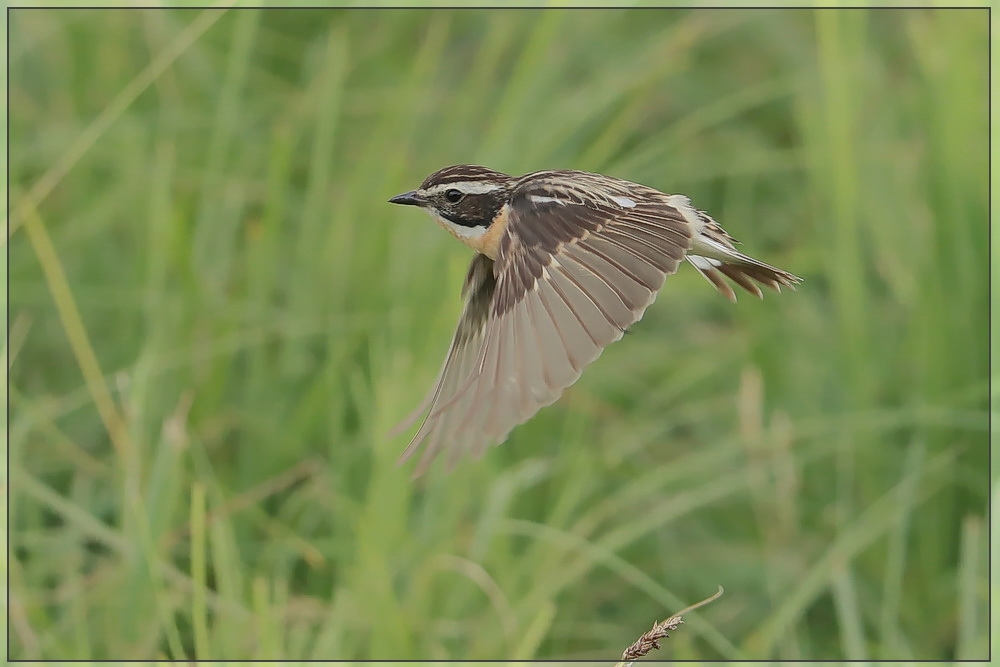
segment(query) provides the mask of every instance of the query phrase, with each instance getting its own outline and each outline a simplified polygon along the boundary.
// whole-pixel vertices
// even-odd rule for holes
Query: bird
[[[512,430],[558,398],[609,345],[621,339],[653,302],[666,279],[686,260],[723,295],[735,303],[737,295],[725,279],[762,299],[760,284],[779,292],[782,286],[794,289],[802,278],[738,252],[736,240],[705,212],[692,206],[689,198],[611,176],[576,170],[545,170],[514,176],[479,165],[461,164],[440,169],[427,177],[418,188],[390,198],[389,203],[422,208],[442,227],[475,252],[463,283],[461,316],[440,372],[422,403],[388,434],[394,438],[425,416],[399,460],[400,464],[423,448],[412,477],[420,477],[439,454],[447,453],[447,469],[451,471],[465,452],[480,458],[488,446],[504,443]]]

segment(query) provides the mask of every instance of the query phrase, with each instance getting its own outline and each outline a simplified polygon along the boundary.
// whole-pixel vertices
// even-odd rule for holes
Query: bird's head
[[[418,188],[389,199],[390,203],[422,207],[443,223],[469,229],[487,229],[492,223],[509,196],[509,191],[516,179],[504,173],[476,165],[455,165],[440,170],[428,176]]]

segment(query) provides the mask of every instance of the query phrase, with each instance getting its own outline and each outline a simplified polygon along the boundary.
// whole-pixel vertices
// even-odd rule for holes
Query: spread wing
[[[674,273],[692,243],[693,210],[680,201],[649,188],[604,177],[594,182],[577,172],[542,172],[523,179],[508,205],[508,224],[493,269],[494,285],[483,280],[479,295],[492,291],[487,309],[469,299],[439,380],[420,411],[430,412],[401,458],[407,459],[423,444],[425,448],[414,474],[420,476],[437,454],[446,449],[450,468],[464,451],[480,455],[488,445],[504,442],[510,430],[553,402],[609,344],[620,339],[626,329],[640,319],[669,274]],[[471,276],[489,260],[477,256],[470,271]]]
[[[462,290],[464,305],[460,319],[444,363],[432,388],[420,406],[409,415],[387,435],[393,437],[409,427],[423,414],[432,408],[453,397],[460,385],[467,380],[479,354],[496,284],[493,261],[484,255],[477,254],[470,265]],[[423,427],[428,423],[425,419],[421,429],[401,456],[401,462],[409,458],[427,435]],[[444,429],[439,428],[435,436],[427,444],[425,456],[433,457],[440,446]]]

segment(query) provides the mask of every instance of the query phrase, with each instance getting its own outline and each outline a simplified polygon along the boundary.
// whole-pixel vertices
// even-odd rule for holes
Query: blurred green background
[[[9,639],[12,658],[304,658],[613,659],[653,622],[724,587],[724,597],[688,618],[656,657],[683,659],[961,659],[987,656],[989,453],[987,12],[938,10],[215,11],[13,11],[10,15],[9,458]],[[610,347],[571,390],[486,456],[414,481],[395,461],[407,442],[384,434],[424,396],[442,360],[460,309],[459,289],[470,254],[421,213],[385,203],[443,165],[472,161],[517,174],[549,167],[599,171],[688,195],[760,258],[806,278],[799,290],[730,304],[685,265],[624,343]]]

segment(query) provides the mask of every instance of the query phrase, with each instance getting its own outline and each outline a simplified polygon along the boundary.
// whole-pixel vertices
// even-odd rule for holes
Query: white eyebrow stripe
[[[498,182],[475,181],[459,181],[461,182],[444,183],[432,186],[422,192],[426,195],[434,195],[439,194],[451,189],[455,189],[465,194],[482,194],[494,191],[499,189],[503,186]]]
[[[620,206],[624,208],[633,208],[636,206],[636,202],[632,199],[628,197],[620,196],[613,196],[612,199],[614,201]]]

